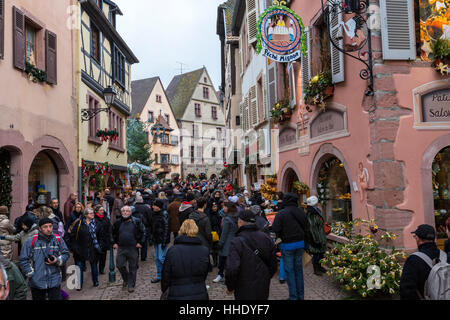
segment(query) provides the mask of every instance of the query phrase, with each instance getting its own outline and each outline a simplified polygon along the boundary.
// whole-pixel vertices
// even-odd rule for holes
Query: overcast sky
[[[132,66],[132,81],[156,76],[160,76],[164,86],[166,88],[174,76],[180,73],[180,62],[184,63],[183,68],[183,73],[206,67],[217,91],[220,84],[220,42],[216,32],[217,7],[226,0],[114,0],[120,7],[124,15],[117,17],[117,30],[141,62]]]

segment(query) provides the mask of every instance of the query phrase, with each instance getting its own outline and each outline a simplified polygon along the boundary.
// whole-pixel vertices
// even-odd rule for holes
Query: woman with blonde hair
[[[183,223],[179,231],[179,235],[175,240],[173,246],[168,249],[164,262],[162,273],[161,286],[164,298],[171,300],[209,300],[209,298],[205,282],[208,273],[209,263],[209,249],[202,245],[201,241],[197,236],[198,232],[198,228],[194,220],[190,219],[186,219]]]
[[[160,198],[163,202],[164,204],[164,206],[163,210],[167,210],[169,205],[169,201],[165,192],[161,191],[163,192],[159,192],[158,197],[159,200]]]

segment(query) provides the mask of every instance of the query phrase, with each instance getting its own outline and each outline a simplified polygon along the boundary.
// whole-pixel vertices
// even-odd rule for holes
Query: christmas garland
[[[97,182],[101,176],[103,181],[103,177],[111,176],[113,172],[113,170],[111,166],[110,166],[108,162],[103,163],[87,164],[83,159],[82,161],[82,167],[81,165],[82,173],[82,181],[84,185],[88,180],[88,179],[90,172],[94,171],[95,172],[94,176],[98,176],[99,177],[95,179],[95,182]],[[92,182],[92,179],[90,179],[89,182]]]
[[[26,73],[33,82],[38,82],[36,81],[45,82],[47,79],[46,72],[42,70],[39,69],[32,64],[28,62],[26,62],[26,66],[25,71]]]
[[[108,140],[112,142],[118,140],[119,136],[119,132],[116,129],[112,130],[107,130],[105,127],[105,130],[98,130],[96,134],[96,136],[101,138],[104,142],[108,141]]]

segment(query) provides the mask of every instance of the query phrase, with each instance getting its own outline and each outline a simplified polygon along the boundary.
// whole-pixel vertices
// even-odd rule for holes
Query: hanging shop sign
[[[258,21],[257,28],[257,41],[256,50],[259,55],[261,53],[266,57],[274,61],[282,63],[287,63],[300,59],[302,54],[306,56],[306,48],[305,44],[306,40],[303,23],[300,17],[292,10],[282,5],[273,5],[263,12]]]

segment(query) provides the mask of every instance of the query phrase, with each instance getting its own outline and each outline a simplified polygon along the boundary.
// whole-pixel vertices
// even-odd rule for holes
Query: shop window
[[[436,40],[443,38],[450,40],[450,2],[443,0],[439,1],[419,0],[414,0],[414,7],[416,39],[416,46],[417,54],[423,61],[432,61],[434,58],[432,50],[433,45]]]
[[[48,155],[44,152],[40,152],[33,161],[31,166],[28,178],[28,200],[37,203],[44,203],[49,204],[51,199],[59,197],[58,186],[58,172],[54,163]]]
[[[450,196],[449,192],[450,180],[450,146],[441,150],[436,156],[432,165],[433,196],[434,198],[434,212],[437,235],[437,239],[444,239],[448,237],[446,231],[445,225],[450,217]]]
[[[322,210],[328,222],[342,221],[347,222],[352,221],[351,190],[351,188],[344,166],[340,160],[335,157],[332,157],[323,163],[320,169],[318,178],[317,191]]]

